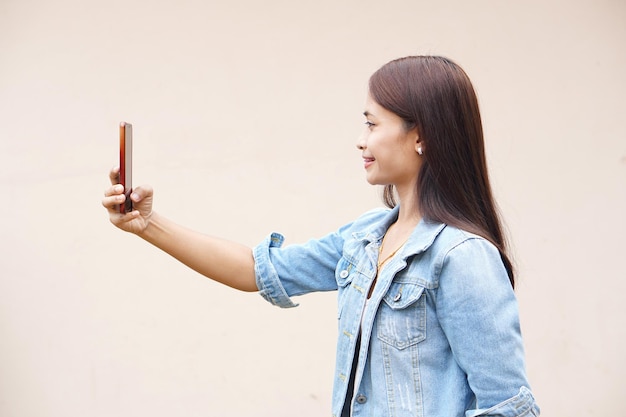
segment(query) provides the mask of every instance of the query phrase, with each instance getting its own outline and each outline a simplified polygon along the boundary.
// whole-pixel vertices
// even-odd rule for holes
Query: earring
[[[417,150],[417,151],[420,156],[423,155],[423,151],[421,146],[419,146]]]

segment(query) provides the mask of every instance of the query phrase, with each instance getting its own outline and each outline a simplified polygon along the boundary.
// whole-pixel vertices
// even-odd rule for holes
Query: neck
[[[397,189],[399,201],[399,209],[398,218],[396,222],[399,225],[414,226],[418,224],[422,217],[419,207],[419,203],[417,193],[414,186],[410,188],[402,190],[403,189]]]

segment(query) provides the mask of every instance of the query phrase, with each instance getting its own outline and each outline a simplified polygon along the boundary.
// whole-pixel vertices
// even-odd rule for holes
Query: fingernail
[[[136,193],[132,193],[131,195],[131,199],[138,202],[140,200],[140,196]]]

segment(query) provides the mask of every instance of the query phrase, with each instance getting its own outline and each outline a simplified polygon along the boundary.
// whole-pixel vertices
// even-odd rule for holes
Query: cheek
[[[370,132],[368,139],[368,145],[377,149],[381,152],[387,152],[393,149],[398,147],[399,143],[396,136],[391,133],[387,131],[381,130]]]
[[[367,146],[373,153],[376,152],[379,156],[393,154],[402,154],[402,157],[410,155],[413,150],[414,146],[411,140],[407,138],[406,133],[403,129],[380,129],[379,129],[366,133],[364,137],[367,142]]]

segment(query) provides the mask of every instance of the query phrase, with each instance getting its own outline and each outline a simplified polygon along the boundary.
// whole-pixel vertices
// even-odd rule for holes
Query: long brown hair
[[[420,208],[424,219],[445,223],[484,237],[498,248],[512,286],[514,286],[514,273],[512,264],[507,254],[507,245],[490,185],[484,148],[483,132],[477,97],[467,74],[454,62],[444,57],[434,56],[414,56],[397,59],[386,64],[373,74],[369,82],[369,94],[378,104],[402,118],[407,128],[416,127],[424,148],[423,160],[417,183]],[[383,197],[385,204],[390,207],[396,206],[394,186],[386,185]]]

